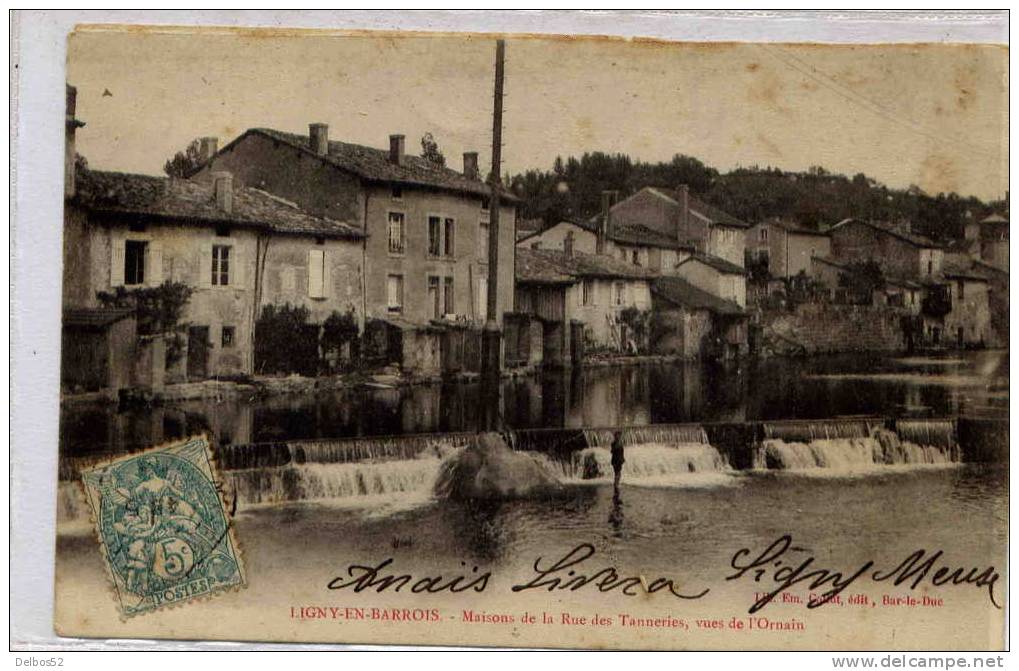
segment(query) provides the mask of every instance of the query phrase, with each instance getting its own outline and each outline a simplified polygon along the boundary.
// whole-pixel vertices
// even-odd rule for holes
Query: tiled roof
[[[641,224],[622,224],[618,222],[611,222],[608,238],[618,243],[629,245],[673,249],[693,250],[693,246],[686,243],[681,243],[674,238]],[[597,234],[601,221],[602,215],[598,214],[584,221],[575,221],[567,220],[559,223],[570,223]],[[524,237],[530,237],[532,233]]]
[[[780,219],[769,219],[761,225],[776,226],[790,233],[795,234],[828,237],[828,233],[806,227],[796,223]]]
[[[920,289],[923,285],[913,280],[906,278],[897,276],[883,275],[883,278],[886,283],[903,288],[914,289]],[[831,257],[826,257],[814,256],[811,260],[826,264],[846,272],[852,272],[853,269],[845,262],[839,261]]]
[[[690,210],[700,214],[705,218],[716,224],[738,228],[749,228],[749,224],[703,201],[692,194],[688,194],[688,201]],[[667,197],[674,202],[678,204],[681,198],[678,190],[658,187],[648,187]]]
[[[833,231],[853,223],[863,225],[875,230],[902,240],[917,247],[929,249],[939,249],[944,246],[934,242],[925,236],[902,230],[887,222],[872,222],[849,218],[842,221],[832,227]]]
[[[251,133],[257,133],[292,146],[339,168],[357,175],[365,180],[406,185],[427,187],[485,197],[490,194],[490,186],[482,180],[468,178],[450,168],[438,166],[424,158],[406,153],[403,161],[399,166],[389,160],[389,151],[356,144],[330,140],[327,154],[323,157],[311,150],[309,136],[265,128],[255,128],[247,131],[224,148],[222,152]],[[509,201],[518,202],[518,198],[508,190],[503,189],[501,196]]]
[[[83,308],[73,309],[69,308],[63,310],[63,325],[90,328],[103,328],[133,315],[134,310],[127,308]]]
[[[551,250],[524,248],[517,248],[516,253],[516,278],[518,283],[553,284],[570,284],[584,278],[629,279],[640,280],[654,278],[657,274],[648,269],[609,256],[575,253],[570,257],[563,250]]]
[[[968,254],[978,242],[977,240],[967,239],[954,239],[949,242],[945,248],[947,252],[954,253]]]
[[[188,180],[124,173],[89,170],[79,172],[76,183],[76,201],[84,207],[97,212],[131,214],[166,218],[210,224],[225,224],[254,227],[282,234],[301,234],[335,238],[359,239],[364,237],[360,229],[349,224],[311,215],[292,203],[254,188],[235,187],[233,191],[232,211],[228,213],[216,205],[211,184]]]
[[[746,274],[746,270],[742,267],[716,256],[700,252],[696,252],[676,265],[678,267],[690,261],[695,260],[705,264],[722,273],[744,275]]]
[[[698,288],[681,278],[672,276],[657,277],[652,285],[652,292],[661,298],[677,306],[695,309],[705,309],[717,314],[726,315],[745,315],[745,311],[735,303],[713,295]]]
[[[972,280],[977,281],[990,281],[990,276],[986,271],[972,263],[958,263],[946,260],[943,264],[941,274],[947,278],[955,278]]]

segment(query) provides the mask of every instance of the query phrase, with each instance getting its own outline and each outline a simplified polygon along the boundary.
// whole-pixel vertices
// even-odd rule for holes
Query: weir
[[[986,420],[853,418],[849,419],[654,425],[622,427],[527,429],[504,434],[511,449],[526,453],[564,483],[611,482],[610,448],[615,432],[620,431],[625,450],[624,483],[681,486],[709,473],[718,479],[748,469],[793,470],[828,469],[834,472],[891,465],[945,464],[966,461],[1007,461],[1007,420]],[[477,433],[449,433],[284,441],[260,444],[217,446],[215,451],[228,499],[234,498],[239,506],[305,501],[366,501],[431,497],[443,465],[477,440]],[[81,468],[115,458],[107,453],[74,458],[61,458],[58,519],[88,517],[77,482]]]

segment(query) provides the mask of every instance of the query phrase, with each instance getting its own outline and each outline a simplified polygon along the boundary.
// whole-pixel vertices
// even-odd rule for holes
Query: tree
[[[157,287],[146,287],[130,289],[118,285],[113,292],[96,292],[97,300],[105,307],[134,309],[138,335],[157,335],[162,334],[166,336],[167,360],[168,364],[178,361],[183,352],[183,333],[188,325],[180,321],[193,292],[192,288],[183,283],[167,281]]]
[[[872,304],[874,291],[882,289],[885,285],[885,281],[881,267],[878,263],[872,260],[861,262],[853,262],[846,265],[845,272],[841,273],[839,277],[840,286],[847,289],[858,304]]]
[[[169,177],[186,178],[191,176],[202,164],[199,139],[195,139],[186,147],[184,151],[178,151],[173,158],[166,161],[164,165],[164,171]]]
[[[437,142],[431,132],[426,132],[421,139],[422,152],[421,156],[430,162],[440,167],[444,167],[446,163],[445,158],[440,149]]]

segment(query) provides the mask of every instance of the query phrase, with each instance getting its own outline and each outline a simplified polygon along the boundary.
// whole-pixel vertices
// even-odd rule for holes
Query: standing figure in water
[[[614,500],[619,500],[620,496],[620,490],[619,490],[623,464],[625,463],[622,431],[618,430],[614,432],[613,439],[611,446],[611,463],[614,473]]]

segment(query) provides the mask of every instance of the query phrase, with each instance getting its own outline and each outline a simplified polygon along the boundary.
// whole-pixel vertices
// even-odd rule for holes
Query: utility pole
[[[486,321],[484,327],[482,346],[482,376],[489,378],[498,378],[501,365],[501,335],[498,324],[497,303],[499,284],[498,276],[499,264],[500,212],[502,127],[505,41],[499,38],[496,43],[493,125],[492,138],[492,166],[489,178],[491,192],[490,201],[490,214],[488,246],[488,275],[486,303]]]

